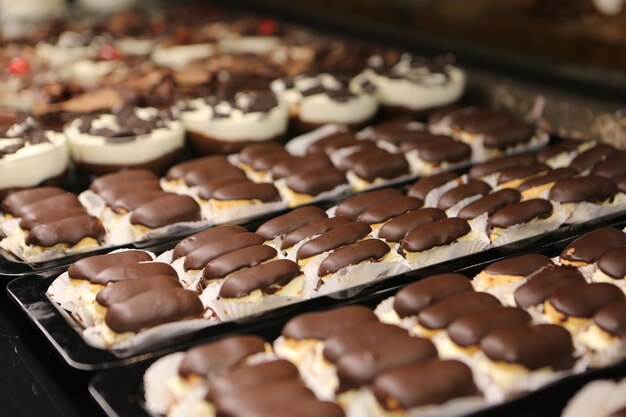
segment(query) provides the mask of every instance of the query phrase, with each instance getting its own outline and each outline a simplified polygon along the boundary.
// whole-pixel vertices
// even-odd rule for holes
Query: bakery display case
[[[295,5],[280,0],[220,2],[112,2],[28,0],[18,5],[0,1],[2,29],[0,84],[0,281],[7,287],[0,309],[0,347],[6,368],[0,398],[12,415],[205,416],[559,416],[585,415],[591,402],[622,396],[623,383],[602,380],[626,378],[625,306],[626,148],[620,2],[479,1],[471,10],[457,1],[303,1]],[[619,416],[626,404],[608,399],[600,416]]]

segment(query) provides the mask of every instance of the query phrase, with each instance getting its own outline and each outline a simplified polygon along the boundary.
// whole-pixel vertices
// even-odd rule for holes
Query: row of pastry
[[[483,143],[482,133],[477,133],[471,145],[451,137],[432,134],[421,124],[402,118],[372,126],[357,134],[341,125],[328,125],[292,141],[286,147],[276,144],[260,144],[247,146],[239,153],[228,157],[216,155],[182,163],[170,168],[159,183],[156,176],[145,170],[131,170],[104,176],[94,181],[88,191],[82,193],[79,198],[90,214],[99,218],[107,232],[105,236],[93,236],[99,244],[78,245],[82,237],[75,241],[59,240],[64,246],[48,251],[40,244],[36,250],[24,242],[25,230],[15,226],[15,221],[2,228],[8,239],[2,246],[24,260],[35,262],[100,247],[134,242],[179,231],[185,226],[202,227],[206,225],[245,221],[253,217],[323,199],[342,197],[349,193],[408,179],[417,175],[424,176],[477,162],[472,157],[477,142]],[[508,116],[487,109],[471,107],[449,112],[463,114],[451,135],[459,136],[466,133],[463,122],[471,124],[474,132],[485,132],[499,120],[505,124],[499,133],[493,130],[483,149],[490,149],[489,159],[545,144],[545,140],[539,141],[540,132],[531,127],[513,142],[510,136],[520,124]],[[7,200],[18,200],[22,211],[37,211],[56,200],[44,201],[61,191],[59,189],[31,192],[27,190],[13,193]],[[145,153],[139,149],[115,150],[127,142],[122,140],[112,143],[111,160],[121,160]],[[135,127],[129,129],[150,128],[132,108],[127,107],[118,116]],[[91,127],[116,135],[105,115],[87,120]],[[86,138],[84,142],[100,155],[110,154],[97,150],[97,141]],[[6,211],[12,203],[6,203],[5,217],[20,218],[24,213]],[[25,175],[47,165],[40,160],[32,171],[25,168]],[[170,195],[165,192],[192,196],[196,201]],[[139,211],[149,212],[144,215],[129,213]],[[65,209],[66,205],[56,205],[56,209]],[[166,202],[178,200],[179,204],[170,204]]]
[[[148,368],[144,376],[146,406],[153,414],[175,416],[266,415],[260,411],[293,407],[289,402],[276,402],[271,393],[298,385],[315,395],[330,410],[328,415],[371,416],[464,415],[488,406],[501,403],[587,369],[612,365],[626,356],[626,299],[621,285],[626,277],[626,263],[623,256],[626,234],[621,230],[607,228],[592,232],[574,241],[554,260],[539,254],[522,255],[491,264],[471,280],[460,274],[444,274],[429,277],[402,289],[394,296],[381,302],[374,310],[360,306],[348,306],[322,312],[303,314],[288,321],[272,345],[254,336],[235,336],[161,358]],[[222,407],[234,400],[231,396],[240,399],[245,405],[240,411]],[[233,381],[239,378],[251,381],[240,386]],[[225,359],[220,352],[234,352]],[[267,378],[251,376],[266,372]],[[250,351],[253,339],[258,346]],[[330,408],[328,401],[341,408]]]
[[[575,176],[546,183],[545,178],[562,168],[552,169],[525,154],[475,166],[467,176],[446,173],[419,180],[409,188],[406,195],[398,189],[385,188],[356,195],[325,211],[315,206],[299,208],[265,222],[253,233],[239,226],[216,226],[182,240],[173,250],[161,254],[158,259],[172,265],[181,286],[197,296],[211,321],[204,325],[248,316],[306,299],[366,284],[408,271],[458,258],[497,246],[544,234],[568,222],[573,224],[623,210],[621,194],[614,182],[601,175]],[[62,307],[82,317],[97,303],[92,285],[76,286],[71,269],[57,280],[49,291],[50,298]],[[540,184],[548,199],[534,198],[524,199],[521,192],[514,188],[492,189],[487,183],[471,177],[491,177],[496,185],[504,176],[506,185],[516,181],[522,190],[527,183]],[[132,333],[94,344],[115,349],[122,345],[137,348],[132,340],[136,335]],[[622,155],[614,152],[603,162],[600,157],[592,171],[605,175],[605,161],[611,167],[617,164],[610,157]],[[109,331],[109,324],[101,314],[97,320],[80,318],[87,330],[95,323]],[[587,160],[589,154],[596,154],[598,145],[571,157],[574,161]],[[561,143],[539,154],[560,158]],[[104,255],[79,261],[74,265],[99,261]],[[63,304],[68,293],[75,300],[71,306]],[[91,279],[78,277],[86,285]],[[517,164],[503,169],[503,164]],[[146,276],[145,285],[151,286]],[[501,170],[492,170],[496,164]]]

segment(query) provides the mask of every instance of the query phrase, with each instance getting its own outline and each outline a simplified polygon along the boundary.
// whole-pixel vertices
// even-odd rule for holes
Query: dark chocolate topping
[[[168,276],[178,281],[178,274],[171,265],[161,262],[143,262],[141,263],[123,263],[113,265],[102,270],[89,281],[93,283],[105,285],[110,282],[114,282],[126,280],[133,280],[151,276]]]
[[[340,358],[336,364],[339,381],[339,393],[352,389],[356,389],[362,386],[370,384],[377,376],[386,371],[411,364],[429,361],[437,358],[437,350],[431,341],[416,337],[412,337],[407,334],[402,334],[352,352]]]
[[[249,183],[250,181],[247,177],[243,176],[235,176],[231,177],[220,178],[203,183],[197,187],[198,198],[199,197],[204,200],[208,200],[214,197],[217,191],[221,188],[232,185],[243,183]]]
[[[491,264],[483,270],[486,273],[492,275],[505,275],[526,277],[544,266],[553,265],[552,261],[544,255],[536,254],[527,254],[525,255],[517,256],[499,261]]]
[[[216,375],[218,375],[238,365],[251,356],[257,354],[265,352],[266,346],[266,342],[261,338],[257,336],[242,335],[240,336],[231,336],[216,342],[201,345],[188,350],[185,355],[179,367],[179,374],[183,377],[188,377],[194,375],[207,378]]]
[[[34,227],[40,224],[50,223],[55,221],[88,214],[83,207],[72,207],[70,208],[51,209],[47,208],[34,211],[22,217],[19,224],[20,228],[26,230],[30,230]]]
[[[482,177],[511,168],[526,166],[535,163],[535,158],[529,154],[522,154],[524,155],[519,155],[502,158],[482,163],[474,166],[470,170],[468,175],[472,178],[477,178]]]
[[[532,321],[530,314],[520,308],[503,306],[484,309],[465,314],[459,317],[451,323],[448,328],[448,335],[453,342],[460,346],[465,347],[473,346],[478,344],[482,338],[492,331],[506,328],[530,325]]]
[[[122,171],[102,176],[93,181],[89,189],[98,194],[102,193],[104,190],[123,184],[128,184],[134,182],[141,182],[154,181],[158,182],[158,178],[152,171],[141,169],[132,169],[134,170]]]
[[[376,136],[375,140],[381,140],[389,142],[396,143],[395,137],[404,133],[417,131],[427,133],[415,127],[415,129],[411,127],[412,117],[405,115],[402,116],[398,116],[391,119],[376,124],[370,127],[371,131]]]
[[[322,219],[297,229],[285,236],[281,245],[281,249],[284,250],[291,248],[299,242],[311,237],[322,234],[341,226],[351,223],[351,219],[341,216],[337,216],[332,218]]]
[[[585,279],[577,269],[565,266],[549,265],[538,270],[529,276],[526,283],[516,289],[514,293],[515,302],[519,307],[526,308],[541,304],[551,296],[562,289],[584,284],[586,283]]]
[[[272,294],[290,282],[301,274],[298,264],[290,260],[284,259],[280,259],[255,266],[251,268],[233,273],[222,285],[219,292],[219,297],[228,299],[245,297],[257,289],[267,294]]]
[[[391,370],[380,375],[373,381],[373,392],[381,406],[388,410],[395,410],[399,409],[406,410],[421,406],[444,404],[453,399],[478,395],[478,390],[475,385],[471,369],[465,363],[455,360],[434,360],[429,362],[415,364]]]
[[[442,300],[460,293],[474,291],[470,280],[466,277],[459,274],[449,273],[432,276],[410,285],[402,289],[396,294],[393,307],[398,316],[402,318],[418,315],[420,311]]]
[[[440,301],[421,310],[418,315],[418,320],[419,324],[426,328],[434,330],[443,329],[447,328],[454,320],[463,315],[490,308],[500,306],[500,302],[491,294],[479,292],[467,291],[447,297]]]
[[[204,183],[219,179],[230,177],[237,177],[246,178],[245,173],[240,168],[230,165],[217,165],[213,166],[206,166],[201,168],[197,168],[186,173],[184,177],[184,181],[187,186],[191,187],[200,185]]]
[[[332,167],[332,163],[326,155],[318,154],[311,155],[308,155],[304,157],[293,157],[279,162],[271,168],[271,174],[273,179],[278,179],[288,177],[298,172],[323,168]]]
[[[404,238],[409,232],[423,225],[437,221],[446,218],[445,212],[435,208],[422,208],[393,218],[383,225],[379,231],[378,237],[384,239],[389,242],[398,242]]]
[[[574,349],[571,335],[565,328],[556,325],[543,324],[534,326],[524,326],[497,330],[490,333],[481,340],[480,347],[490,360],[522,365],[531,370],[536,370],[547,367],[557,370],[569,369],[574,363]]]
[[[606,160],[597,164],[591,172],[594,176],[595,175],[613,180],[616,180],[626,175],[626,151],[622,151],[613,154],[609,156]]]
[[[318,220],[325,219],[328,217],[325,211],[318,207],[312,206],[307,207],[302,207],[280,216],[274,218],[262,224],[256,231],[256,233],[262,236],[267,240],[273,239],[275,237],[288,234],[307,225],[314,223]]]
[[[606,417],[626,417],[626,406],[612,412],[609,416]]]
[[[481,109],[477,111],[456,120],[452,123],[453,127],[470,133],[478,133],[487,132],[499,129],[511,123],[511,117],[501,113],[497,113],[490,109]]]
[[[307,152],[308,154],[319,153],[323,153],[329,155],[340,149],[359,145],[362,141],[358,140],[353,133],[347,132],[339,132],[321,139],[314,142],[308,147]]]
[[[140,191],[125,195],[119,198],[111,205],[111,209],[117,213],[123,213],[131,211],[141,206],[159,198],[166,196],[169,193],[159,190],[154,190],[150,191]]]
[[[277,251],[272,247],[265,245],[255,245],[230,252],[212,260],[203,268],[203,281],[209,281],[215,279],[222,278],[229,274],[244,268],[248,268],[256,266],[277,256]]]
[[[279,359],[248,366],[236,368],[229,372],[215,377],[210,380],[210,387],[206,398],[210,400],[221,396],[230,395],[248,390],[264,384],[269,384],[280,381],[288,380],[296,382],[301,378],[297,367],[287,360]]]
[[[15,214],[17,210],[23,206],[57,195],[65,194],[67,192],[57,187],[39,187],[37,188],[33,188],[11,192],[2,202],[1,208],[4,213]]]
[[[372,158],[377,155],[383,157],[389,153],[387,151],[377,147],[374,143],[362,141],[355,150],[347,155],[343,156],[337,161],[336,165],[340,170],[344,171],[348,171],[352,169],[359,161],[365,158]]]
[[[425,161],[433,163],[452,162],[458,162],[468,160],[471,156],[472,151],[470,146],[462,142],[451,139],[450,140],[426,141],[422,144],[417,144],[416,150],[418,150],[419,158]]]
[[[597,164],[605,160],[609,156],[618,151],[613,146],[606,144],[597,144],[596,146],[581,153],[574,158],[570,164],[570,167],[580,173],[582,173],[593,168]]]
[[[503,150],[523,143],[529,142],[535,135],[536,130],[535,126],[524,123],[514,121],[495,129],[490,130],[484,133],[483,142],[484,146]]]
[[[409,173],[409,166],[404,154],[395,154],[388,153],[384,154],[378,154],[366,156],[358,160],[351,170],[359,177],[371,182],[378,178],[391,179],[405,175]]]
[[[125,301],[113,304],[107,311],[105,318],[106,324],[114,331],[118,333],[131,332],[138,332],[143,329],[150,328],[162,324],[200,317],[204,310],[202,303],[195,293],[179,288],[162,288],[144,292]]]
[[[542,163],[544,163],[550,159],[562,153],[575,151],[582,145],[585,143],[584,141],[571,139],[566,139],[568,140],[563,140],[554,145],[548,147],[544,149],[537,152],[537,160]]]
[[[620,338],[626,338],[626,300],[618,300],[602,308],[596,312],[593,318],[594,321],[597,326],[609,333]]]
[[[334,273],[350,265],[355,265],[368,260],[377,261],[384,257],[390,250],[389,246],[381,240],[375,239],[366,239],[353,244],[341,247],[332,252],[327,258],[323,260],[318,269],[318,275],[322,277],[328,274]]]
[[[387,339],[407,334],[406,330],[394,325],[386,324],[376,321],[368,321],[340,332],[329,338],[324,342],[323,356],[332,363],[336,363],[341,357],[353,352]]]
[[[183,257],[204,245],[223,238],[239,233],[247,232],[247,230],[241,226],[225,225],[219,225],[195,234],[184,239],[175,246],[173,254],[173,260]]]
[[[455,104],[436,109],[430,112],[428,118],[428,124],[430,125],[438,123],[443,121],[443,119],[448,118],[448,120],[453,120],[454,118],[461,117],[464,113],[474,111],[476,110],[476,107],[465,107]]]
[[[298,193],[316,196],[325,191],[330,191],[342,184],[347,184],[347,180],[344,174],[339,170],[335,168],[321,168],[323,169],[318,169],[300,172],[287,178],[287,186],[292,190]]]
[[[408,130],[393,132],[380,135],[377,140],[380,140],[398,145],[400,150],[404,152],[415,148],[416,144],[421,141],[437,139],[445,136],[441,135],[436,135],[426,131],[414,130]]]
[[[590,176],[570,178],[563,179],[556,182],[549,192],[549,199],[555,201],[563,203],[587,201],[596,203],[605,201],[617,193],[617,189],[614,182],[605,178],[590,175]]]
[[[12,213],[16,217],[21,217],[31,213],[47,210],[57,210],[65,208],[83,208],[83,206],[75,195],[71,193],[66,193],[53,196],[24,205],[15,208]]]
[[[357,219],[359,215],[371,207],[380,203],[385,202],[397,197],[402,196],[402,194],[399,190],[391,188],[386,188],[378,190],[364,193],[348,198],[339,204],[336,209],[336,215],[348,217],[353,220]]]
[[[485,195],[491,191],[491,187],[482,181],[471,180],[466,183],[460,185],[445,192],[440,198],[436,207],[442,210],[446,210],[452,207],[456,204],[467,198],[478,195]]]
[[[576,175],[576,172],[573,168],[564,167],[553,170],[547,171],[545,174],[528,179],[521,183],[517,188],[520,192],[528,189],[555,182],[559,180],[565,179]]]
[[[351,306],[341,307],[326,311],[302,314],[288,321],[283,328],[281,334],[287,338],[301,340],[306,339],[325,340],[334,335],[365,322],[377,321],[376,317],[371,309],[360,305],[353,305]]]
[[[286,161],[293,157],[284,150],[283,152],[269,153],[262,154],[257,157],[253,160],[249,164],[252,169],[259,172],[270,171],[272,167],[281,162]]]
[[[521,198],[520,193],[516,190],[512,189],[502,189],[489,194],[469,204],[459,211],[458,217],[467,220],[473,219],[485,213],[490,215],[498,210],[511,204],[519,202]]]
[[[99,195],[108,206],[112,206],[120,199],[137,193],[141,193],[147,191],[162,191],[159,182],[154,180],[148,180],[146,181],[137,181],[126,183],[122,183],[111,185],[110,187],[101,189]]]
[[[201,220],[200,206],[191,196],[170,194],[161,198],[152,201],[134,210],[131,215],[129,223],[142,225],[152,229],[162,227],[181,222],[192,222]]]
[[[384,222],[392,218],[420,208],[423,204],[423,201],[414,197],[400,196],[386,201],[380,202],[370,207],[359,216],[357,220],[370,224],[376,224]]]
[[[264,203],[280,201],[280,194],[274,185],[270,183],[255,183],[250,181],[248,182],[241,182],[224,186],[216,190],[213,195],[212,198],[216,200],[228,201],[229,200],[259,200]]]
[[[132,264],[143,262],[151,261],[152,257],[147,252],[138,250],[129,250],[121,252],[88,257],[75,262],[69,267],[68,272],[69,277],[73,279],[95,280],[97,275],[102,271],[106,269],[117,265]]]
[[[337,248],[354,243],[359,240],[367,236],[371,231],[370,226],[362,222],[356,221],[335,228],[303,244],[297,251],[296,259],[306,259]]]
[[[498,184],[502,184],[510,181],[523,179],[527,178],[549,171],[550,169],[547,165],[540,163],[535,163],[527,165],[518,167],[508,168],[501,171],[498,180]]]
[[[48,248],[60,243],[74,245],[84,238],[90,237],[99,242],[103,242],[106,232],[106,230],[98,218],[85,214],[79,216],[66,218],[48,223],[40,224],[32,228],[27,235],[26,240],[26,245],[35,245]]]
[[[415,149],[419,149],[422,145],[434,143],[443,143],[443,144],[451,142],[453,140],[451,137],[444,135],[438,135],[425,132],[415,132],[410,134],[406,134],[397,138],[397,144],[401,153],[408,152]]]
[[[401,247],[404,252],[419,252],[434,248],[434,247],[447,245],[452,243],[471,232],[471,229],[467,221],[457,218],[447,218],[426,224],[416,228],[409,232],[401,241]]]
[[[278,144],[274,143],[269,143],[265,144],[260,144],[250,145],[243,148],[239,154],[239,160],[245,164],[251,165],[255,160],[264,155],[288,155],[288,154],[283,145]]]
[[[218,239],[211,240],[187,254],[183,264],[185,271],[203,269],[209,262],[228,253],[244,248],[263,244],[265,239],[258,234],[247,232],[230,234]]]
[[[560,255],[560,259],[572,262],[577,262],[592,263],[599,259],[604,253],[610,249],[626,245],[626,234],[621,230],[613,228],[603,228],[587,233],[570,243],[563,251]]]
[[[154,275],[130,280],[118,281],[111,284],[99,291],[96,297],[96,301],[103,306],[108,307],[116,303],[125,301],[135,296],[154,289],[161,288],[180,288],[181,286],[178,280],[172,276],[164,275]]]
[[[623,246],[614,248],[607,251],[598,259],[597,264],[599,270],[614,279],[620,280],[626,278],[626,246]]]
[[[448,171],[449,172],[444,172],[435,175],[422,178],[413,184],[409,189],[407,195],[425,200],[428,193],[434,189],[444,185],[459,178],[459,175],[454,172]]]
[[[169,181],[182,178],[188,173],[196,169],[201,169],[204,167],[229,166],[230,164],[226,156],[220,155],[215,155],[188,161],[175,165],[167,171],[165,178]]]
[[[558,311],[566,316],[584,318],[590,318],[601,308],[615,301],[624,299],[624,294],[621,289],[614,285],[609,283],[591,283],[562,289],[554,293],[547,301]]]
[[[541,199],[532,199],[509,205],[493,213],[489,218],[489,226],[494,227],[507,228],[519,224],[527,223],[534,219],[541,218],[547,218],[553,213],[553,206],[549,201]]]

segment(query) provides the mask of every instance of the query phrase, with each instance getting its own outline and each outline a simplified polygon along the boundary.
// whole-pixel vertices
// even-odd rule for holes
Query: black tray
[[[310,311],[376,297],[389,296],[402,287],[421,278],[438,273],[455,271],[476,274],[490,263],[510,255],[531,252],[545,253],[550,256],[555,256],[572,240],[584,233],[602,226],[614,226],[622,228],[626,225],[626,219],[623,214],[616,217],[606,218],[584,225],[564,227],[554,232],[509,245],[490,249],[478,253],[387,278],[378,282],[367,284],[313,299],[306,300],[247,318],[218,324],[178,338],[172,339],[146,352],[125,357],[120,357],[107,350],[94,348],[85,343],[79,333],[80,325],[66,313],[61,311],[46,297],[45,292],[57,275],[58,271],[16,279],[7,286],[9,296],[41,331],[63,359],[72,367],[84,370],[92,370],[105,369],[129,364],[165,354],[203,341],[238,332],[254,332],[260,326],[271,322],[280,323],[291,317],[304,311]],[[164,245],[161,250],[167,250],[172,246]]]

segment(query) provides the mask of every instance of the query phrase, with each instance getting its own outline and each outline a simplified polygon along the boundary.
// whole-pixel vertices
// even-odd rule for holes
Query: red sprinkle
[[[118,49],[111,45],[105,45],[100,48],[99,52],[99,56],[101,59],[108,60],[115,60],[120,59],[122,55]]]
[[[191,38],[191,34],[188,28],[178,28],[175,34],[175,41],[179,44],[186,44],[190,42]]]
[[[8,69],[11,74],[17,75],[26,73],[30,71],[30,67],[29,63],[26,59],[19,57],[15,57],[10,60],[8,65]]]
[[[259,22],[257,29],[257,34],[264,36],[268,36],[275,35],[278,31],[278,24],[275,20],[271,19],[264,19]]]

